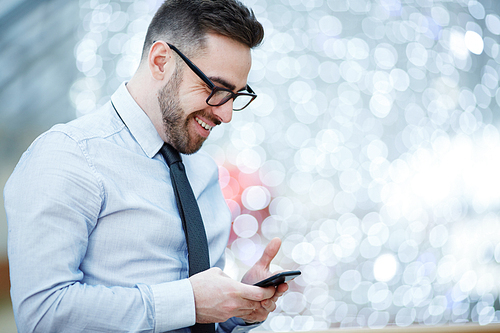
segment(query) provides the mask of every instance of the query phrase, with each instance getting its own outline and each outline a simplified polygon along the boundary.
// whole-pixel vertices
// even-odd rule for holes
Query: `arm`
[[[79,267],[86,254],[89,237],[96,226],[105,195],[99,178],[85,154],[84,143],[78,143],[61,132],[51,132],[39,138],[23,156],[5,188],[5,201],[9,232],[9,254],[11,281],[11,292],[15,318],[20,332],[134,331],[170,330],[194,324],[194,315],[186,317],[186,313],[194,313],[194,305],[191,287],[187,279],[156,285],[109,286],[99,285],[91,286],[81,282],[84,275]],[[176,312],[169,313],[162,312],[160,300],[177,304],[186,304]]]

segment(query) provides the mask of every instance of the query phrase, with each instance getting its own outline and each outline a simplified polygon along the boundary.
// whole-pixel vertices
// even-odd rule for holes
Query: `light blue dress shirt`
[[[57,125],[36,139],[23,155],[5,187],[4,195],[8,224],[8,250],[11,280],[11,294],[15,318],[20,332],[160,332],[169,331],[190,332],[187,328],[195,323],[195,309],[193,292],[188,277],[187,247],[170,180],[168,168],[160,152],[163,142],[149,119],[122,84],[106,105],[96,112],[62,125]],[[225,251],[230,231],[231,217],[219,186],[217,166],[208,154],[201,151],[192,155],[182,155],[188,177],[199,205],[208,238],[211,266],[223,268]],[[241,319],[234,318],[218,326],[218,332],[247,331],[255,326],[245,326]]]

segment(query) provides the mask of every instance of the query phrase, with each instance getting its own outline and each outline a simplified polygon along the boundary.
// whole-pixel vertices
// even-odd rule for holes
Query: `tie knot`
[[[161,152],[165,159],[169,167],[173,164],[175,163],[182,162],[181,156],[180,155],[178,151],[170,145],[166,143],[161,147]]]

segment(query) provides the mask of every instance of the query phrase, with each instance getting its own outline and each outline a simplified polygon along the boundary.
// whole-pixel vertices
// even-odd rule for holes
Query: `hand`
[[[248,284],[253,284],[273,275],[269,270],[269,267],[272,260],[277,254],[281,245],[281,240],[278,238],[273,238],[266,247],[261,257],[247,273],[243,277],[242,282]],[[260,302],[260,306],[249,314],[239,317],[245,320],[246,323],[252,323],[264,321],[270,313],[276,309],[276,302],[288,289],[288,285],[284,283],[276,287],[260,288],[264,290],[268,289],[273,291],[273,296]]]
[[[194,275],[189,278],[193,289],[195,301],[197,323],[206,323],[223,322],[232,317],[251,318],[254,316],[254,309],[258,309],[262,308],[262,303],[274,296],[275,292],[274,287],[266,288],[262,288],[249,285],[238,282],[232,279],[225,274],[218,268],[212,268],[203,272]]]

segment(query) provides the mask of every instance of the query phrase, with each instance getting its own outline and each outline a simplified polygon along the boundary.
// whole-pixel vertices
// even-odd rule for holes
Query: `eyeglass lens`
[[[213,106],[217,106],[221,105],[225,103],[235,95],[232,92],[224,90],[216,90],[210,97],[207,102],[208,104]],[[236,95],[233,101],[233,110],[240,110],[246,107],[254,98],[254,96],[248,95]]]

